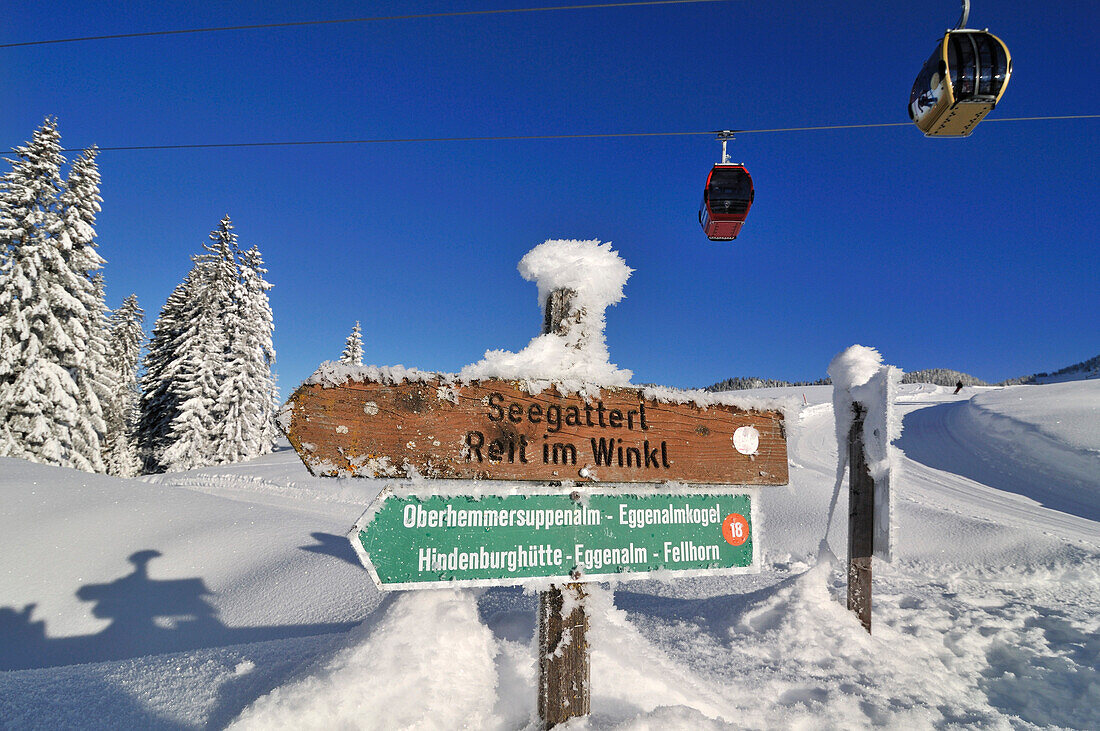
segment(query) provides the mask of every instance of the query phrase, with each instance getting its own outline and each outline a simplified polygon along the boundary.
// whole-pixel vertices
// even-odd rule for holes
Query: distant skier
[[[956,384],[956,388],[954,392],[954,395],[958,395],[964,386],[963,382],[960,379]]]

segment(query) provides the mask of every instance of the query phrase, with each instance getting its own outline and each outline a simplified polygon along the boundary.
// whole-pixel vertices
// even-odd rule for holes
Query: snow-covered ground
[[[874,636],[868,636],[842,605],[844,579],[837,566],[818,558],[837,462],[830,388],[762,389],[756,395],[795,396],[806,404],[788,425],[791,485],[763,489],[763,570],[759,575],[625,583],[596,590],[592,600],[592,717],[569,728],[688,729],[790,727],[1100,727],[1100,381],[1048,385],[953,390],[929,385],[902,385],[895,407],[903,420],[901,474],[894,486],[895,561],[874,565]],[[312,479],[291,450],[248,463],[126,481],[0,458],[0,726],[7,728],[350,728],[522,728],[531,722],[535,707],[534,596],[519,589],[377,593],[343,536],[384,482]],[[829,535],[833,554],[845,555],[844,497]]]

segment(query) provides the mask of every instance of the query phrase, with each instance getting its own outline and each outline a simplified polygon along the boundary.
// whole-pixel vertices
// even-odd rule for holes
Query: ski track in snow
[[[874,636],[868,636],[843,606],[844,578],[840,566],[816,559],[837,463],[830,388],[760,389],[757,394],[805,397],[808,404],[788,427],[792,485],[762,491],[764,570],[758,575],[624,583],[594,590],[591,606],[592,714],[565,729],[906,727],[1098,728],[1100,720],[1100,468],[1088,425],[1066,420],[1064,403],[1094,404],[1100,383],[1020,390],[1016,408],[1007,389],[952,390],[928,386],[903,386],[896,404],[904,423],[902,473],[894,489],[898,550],[893,564],[874,562]],[[535,700],[534,595],[517,588],[377,594],[363,571],[350,565],[342,532],[382,486],[382,481],[312,479],[290,451],[251,462],[123,481],[0,459],[0,552],[0,655],[11,669],[0,673],[0,728],[221,728],[235,721],[243,728],[520,728],[531,724]],[[136,582],[142,596],[166,595],[211,612],[207,618],[159,616],[138,632],[136,615],[101,598]],[[845,489],[829,535],[833,553],[845,555]],[[66,651],[76,648],[85,664],[65,664]]]

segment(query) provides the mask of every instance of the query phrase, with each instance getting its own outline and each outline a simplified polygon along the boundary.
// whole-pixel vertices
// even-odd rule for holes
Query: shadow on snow
[[[300,549],[308,552],[331,556],[361,569],[362,565],[351,544],[347,537],[323,532],[315,532],[310,535],[317,543],[316,545],[300,546]]]
[[[80,600],[94,603],[91,613],[97,618],[109,620],[110,624],[98,634],[53,638],[46,636],[45,621],[31,619],[36,603],[19,608],[0,607],[0,670],[18,670],[124,659],[142,656],[346,631],[357,623],[308,624],[234,628],[226,626],[217,618],[217,610],[207,601],[212,595],[201,578],[157,579],[149,577],[148,566],[160,553],[154,549],[134,552],[128,559],[134,568],[131,572],[108,583],[84,585],[75,593]]]

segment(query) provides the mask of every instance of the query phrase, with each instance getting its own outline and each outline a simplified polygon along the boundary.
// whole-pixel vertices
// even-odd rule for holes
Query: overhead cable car
[[[911,120],[928,136],[968,136],[974,128],[999,102],[1008,84],[1012,68],[1011,57],[1003,41],[986,30],[965,29],[969,13],[969,0],[963,0],[963,13],[955,29],[946,31],[914,82],[908,110]]]
[[[733,131],[721,131],[716,138],[722,142],[722,161],[714,165],[707,179],[698,216],[700,224],[708,238],[715,241],[733,240],[738,236],[754,200],[754,191],[752,179],[744,165],[731,163],[727,151],[727,142],[735,137]]]

